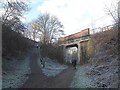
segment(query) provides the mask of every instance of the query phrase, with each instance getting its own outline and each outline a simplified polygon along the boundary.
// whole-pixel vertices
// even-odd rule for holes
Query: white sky
[[[28,14],[24,15],[26,18],[27,19],[22,19],[23,22],[28,22],[32,21],[32,20],[37,18],[40,13],[44,13],[47,12],[51,14],[56,15],[60,21],[61,21],[64,26],[64,30],[66,35],[67,35],[78,32],[83,29],[87,28],[91,28],[91,27],[95,28],[96,27],[103,26],[111,24],[111,23],[113,19],[106,14],[105,9],[105,3],[109,8],[112,2],[112,5],[115,1],[117,2],[118,0],[30,0],[31,2],[31,7],[32,9]]]
[[[107,25],[111,24],[111,22],[112,18],[108,16],[105,12],[105,7],[104,3],[109,7],[113,1],[116,1],[114,0],[46,0],[43,4],[38,7],[38,11],[39,9],[42,13],[47,12],[51,13],[51,14],[55,15],[59,18],[62,23],[63,23],[65,32],[67,35],[70,34],[77,32],[78,32],[82,29],[89,27],[93,24],[94,27],[97,27],[101,25]]]

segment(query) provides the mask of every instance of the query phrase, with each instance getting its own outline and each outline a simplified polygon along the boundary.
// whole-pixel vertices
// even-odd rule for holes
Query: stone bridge
[[[69,36],[59,38],[59,42],[58,40],[60,48],[63,50],[63,59],[67,62],[71,63],[72,58],[73,59],[77,59],[77,63],[79,64],[83,64],[87,62],[87,57],[86,50],[87,44],[89,40],[90,33],[89,32],[89,28],[85,29],[77,33],[69,35]]]

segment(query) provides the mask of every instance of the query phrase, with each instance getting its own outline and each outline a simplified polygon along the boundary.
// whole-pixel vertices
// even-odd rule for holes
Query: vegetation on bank
[[[87,45],[87,53],[89,60],[89,62],[92,62],[90,58],[91,58],[97,54],[99,52],[106,52],[107,50],[107,54],[108,56],[111,55],[118,55],[118,31],[119,33],[117,26],[114,27],[109,30],[102,32],[101,32],[91,35]]]
[[[96,84],[99,89],[99,87],[102,88],[106,88],[104,87],[111,88],[118,88],[118,67],[119,69],[118,60],[118,35],[119,31],[116,26],[110,29],[110,30],[98,33],[95,34],[90,37],[90,41],[89,41],[88,45],[91,45],[89,46],[88,47],[89,59],[88,63],[91,65],[88,67],[88,72],[86,74],[92,79],[91,81],[95,84]],[[92,47],[90,46],[92,45]]]
[[[7,26],[3,26],[2,29],[2,54],[3,58],[4,58],[19,57],[25,54],[25,52],[26,52],[33,47],[36,42],[24,37],[21,33],[16,32],[12,30],[8,27]]]
[[[42,57],[49,57],[50,59],[54,59],[60,63],[64,63],[63,52],[62,48],[57,45],[59,44],[49,44],[45,45],[47,44],[42,44],[41,47],[41,53]]]

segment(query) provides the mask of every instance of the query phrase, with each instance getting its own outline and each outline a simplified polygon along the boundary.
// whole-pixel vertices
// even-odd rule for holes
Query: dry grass
[[[94,50],[92,51],[95,51],[95,53],[93,53],[93,57],[92,57],[89,59],[90,65],[89,69],[90,73],[89,72],[91,79],[92,77],[92,81],[96,84],[97,84],[98,87],[102,87],[103,89],[103,87],[112,88],[117,88],[118,86],[118,65],[119,67],[118,62],[118,30],[114,29],[113,29],[100,33],[95,34],[90,37],[93,42],[90,44],[89,45],[94,45],[94,48],[90,48]],[[90,47],[92,46],[88,46]]]
[[[91,63],[95,63],[95,62],[99,63],[103,63],[107,61],[105,60],[108,60],[109,56],[114,56],[118,54],[118,41],[117,43],[118,39],[118,30],[113,29],[99,33],[93,34],[95,35],[90,36],[90,41],[89,39],[87,51],[89,58],[89,62]]]
[[[102,51],[106,50],[113,49],[117,48],[117,42],[118,34],[118,30],[114,30],[113,29],[100,33],[96,34],[92,36],[91,37],[91,38],[94,42],[95,43],[95,47],[96,51]],[[110,50],[113,51],[115,50]]]

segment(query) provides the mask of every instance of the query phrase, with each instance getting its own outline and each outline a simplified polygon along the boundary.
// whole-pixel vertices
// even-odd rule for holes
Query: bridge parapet
[[[86,29],[85,29],[77,33],[69,35],[69,36],[59,38],[59,41],[58,41],[60,45],[74,42],[80,42],[88,39],[90,35],[89,30],[89,28],[88,28]]]

